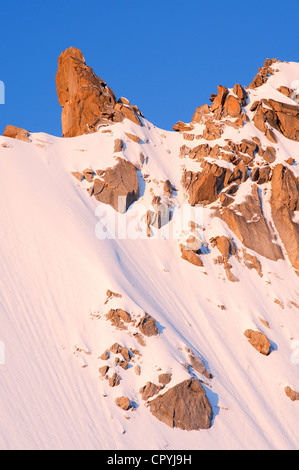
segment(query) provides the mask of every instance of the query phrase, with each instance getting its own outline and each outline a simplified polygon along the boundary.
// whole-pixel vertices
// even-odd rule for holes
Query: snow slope
[[[128,238],[98,238],[103,229],[98,225],[100,214],[112,228],[116,215],[110,207],[99,204],[70,173],[84,168],[103,169],[114,164],[113,147],[115,138],[123,138],[127,145],[122,155],[136,165],[139,161],[140,148],[147,158],[139,173],[141,190],[139,209],[151,199],[150,188],[161,194],[161,182],[169,178],[177,190],[172,198],[176,213],[171,223],[174,227],[186,198],[181,186],[182,168],[195,169],[198,163],[178,157],[180,146],[186,143],[180,134],[159,129],[148,122],[142,128],[127,120],[93,134],[67,139],[58,138],[41,133],[31,135],[31,143],[0,137],[1,228],[0,233],[0,339],[5,346],[5,364],[0,365],[0,449],[296,449],[299,445],[299,406],[287,398],[284,391],[286,385],[299,389],[298,367],[299,311],[294,304],[299,304],[298,278],[287,260],[274,262],[262,258],[263,278],[234,259],[230,261],[240,282],[232,283],[226,279],[223,268],[212,261],[213,250],[204,260],[203,269],[181,260],[178,240],[173,229],[170,239],[156,232],[153,238],[144,237],[145,227],[141,219],[137,233],[135,219],[137,203],[132,204],[126,216],[119,216],[119,223],[131,222]],[[149,380],[156,381],[160,371],[172,371],[172,385],[190,377],[183,365],[187,360],[187,347],[204,359],[214,378],[204,385],[214,411],[213,426],[208,430],[188,432],[170,428],[153,417],[137,391]],[[121,372],[122,379],[119,387],[111,388],[97,370],[105,363],[98,357],[115,342],[140,350],[141,375],[137,377],[132,368]],[[123,308],[137,318],[146,311],[157,320],[160,332],[158,337],[146,338],[146,346],[139,346],[131,326],[127,331],[113,329],[103,316],[111,308]],[[292,74],[285,71],[286,64],[277,64],[282,69],[264,85],[249,94],[276,97],[276,80],[281,85],[299,76],[298,65],[290,64]],[[265,358],[249,345],[243,333],[248,328],[259,329],[267,334],[272,344],[272,353]],[[224,234],[231,236],[241,245],[221,219],[211,218],[208,208],[203,215],[204,232],[200,234],[207,243],[212,236]],[[299,144],[279,136],[277,164],[290,156],[299,159]],[[266,138],[249,123],[242,130],[228,129],[217,143],[228,137],[236,141],[258,135],[262,142]],[[120,395],[127,395],[136,403],[136,409],[124,413],[113,401]],[[140,146],[125,136],[125,132],[133,132],[143,140]],[[105,304],[107,288],[122,295]],[[261,320],[269,322],[269,330]],[[279,94],[280,100],[289,100]]]

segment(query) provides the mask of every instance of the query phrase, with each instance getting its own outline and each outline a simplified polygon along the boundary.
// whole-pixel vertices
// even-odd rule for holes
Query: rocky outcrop
[[[200,172],[199,173],[195,173],[188,171],[183,174],[182,183],[185,188],[188,192],[189,200],[189,204],[193,206],[197,204],[202,204],[206,205],[214,202],[217,198],[217,177],[211,172],[205,174]]]
[[[56,76],[56,85],[58,98],[59,102],[62,107],[62,131],[63,137],[72,137],[96,131],[99,123],[121,122],[125,117],[140,125],[141,125],[140,114],[139,109],[128,104],[118,103],[115,95],[112,90],[108,87],[105,81],[96,76],[92,68],[86,65],[82,52],[78,49],[71,47],[62,52],[58,60],[58,68]]]
[[[271,186],[271,201],[272,217],[276,228],[287,252],[290,261],[295,269],[299,271],[299,225],[293,221],[294,215],[294,211],[299,211],[299,187],[298,182],[292,171],[281,164],[275,166],[272,177]]]
[[[212,424],[213,414],[212,408],[204,389],[200,382],[195,379],[190,379],[176,385],[163,394],[151,400],[149,404],[151,413],[158,419],[172,428],[176,427],[185,430],[197,430],[210,428]]]
[[[268,100],[262,100],[257,105],[253,119],[256,128],[265,134],[269,139],[276,143],[276,139],[271,128],[268,127],[267,124],[281,133],[287,138],[299,142],[299,106],[283,103],[270,99]],[[263,106],[264,103],[267,107]]]
[[[98,178],[94,179],[93,190],[94,197],[100,202],[111,205],[115,210],[121,213],[124,213],[132,203],[138,199],[139,195],[139,185],[136,170],[133,164],[123,159],[119,158],[116,166],[106,169],[101,179]]]
[[[203,360],[196,356],[192,353],[190,353],[189,356],[190,364],[193,369],[201,374],[209,380],[213,378],[212,374],[209,372],[204,363]]]
[[[269,75],[273,75],[274,71],[271,67],[276,61],[277,63],[277,59],[266,59],[262,68],[259,68],[259,72],[258,73],[254,78],[252,82],[249,86],[248,88],[255,88],[259,87],[265,83],[266,83],[267,79],[268,79]]]
[[[14,126],[11,125],[7,125],[4,131],[3,136],[8,137],[19,140],[29,143],[30,141],[30,137],[29,139],[30,134],[27,130]]]
[[[108,313],[106,315],[107,320],[109,320],[115,328],[122,329],[127,329],[127,325],[126,327],[124,323],[130,323],[131,321],[131,317],[129,313],[122,309],[110,309]]]

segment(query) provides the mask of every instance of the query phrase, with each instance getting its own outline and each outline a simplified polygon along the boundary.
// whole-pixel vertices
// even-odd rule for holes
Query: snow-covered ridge
[[[285,395],[286,385],[298,390],[299,291],[298,278],[276,230],[274,242],[282,247],[284,259],[273,261],[246,247],[219,214],[221,207],[219,199],[204,207],[196,235],[202,244],[200,254],[204,266],[196,266],[183,259],[180,246],[191,235],[182,231],[179,237],[171,236],[177,231],[151,226],[151,237],[147,236],[146,219],[136,218],[137,207],[150,210],[154,195],[172,207],[174,216],[168,226],[175,226],[184,207],[188,205],[189,195],[182,182],[184,172],[202,173],[202,163],[181,154],[181,146],[186,145],[192,149],[203,143],[224,148],[228,140],[238,144],[258,136],[262,150],[271,145],[275,150],[275,162],[268,164],[272,169],[282,163],[298,178],[299,144],[274,130],[277,142],[271,142],[253,124],[252,102],[270,98],[289,104],[292,100],[276,90],[280,86],[290,87],[299,75],[299,64],[274,63],[271,67],[277,71],[260,87],[246,90],[249,96],[244,111],[250,120],[240,127],[225,126],[221,137],[212,141],[201,139],[186,140],[186,134],[202,135],[204,124],[194,123],[191,131],[171,132],[159,129],[142,117],[142,126],[128,119],[100,126],[97,132],[70,138],[58,138],[41,133],[30,134],[28,143],[4,136],[0,137],[1,223],[1,276],[0,304],[1,320],[0,340],[5,346],[5,364],[1,366],[0,447],[4,449],[28,448],[41,449],[293,449],[298,448],[298,405]],[[173,386],[193,376],[200,380],[213,409],[212,426],[208,429],[190,432],[168,426],[152,415],[140,391],[148,381],[158,385],[161,373],[171,374],[171,381],[158,393],[163,394]],[[124,214],[119,214],[111,207],[98,202],[91,194],[92,181],[75,179],[72,173],[90,169],[95,173],[115,166],[120,156],[138,169],[139,197]],[[128,222],[137,236],[115,237],[98,237],[99,222],[104,218],[111,227],[115,218]],[[268,336],[272,352],[267,356],[257,353],[243,333],[249,329],[259,330]],[[221,253],[212,239],[226,237],[233,241],[236,254],[229,253],[229,271],[237,280],[233,283],[223,263],[216,262]],[[269,225],[273,224],[271,208],[271,181],[258,185],[264,218]],[[146,312],[155,320],[159,334],[140,337],[138,323]],[[122,355],[110,351],[106,359],[100,357],[116,343],[132,351],[126,370],[114,361]],[[251,191],[252,181],[250,177],[240,185],[231,207],[238,211]],[[105,317],[111,309],[122,309],[130,314],[132,321],[119,328]],[[213,378],[207,377],[190,367],[190,352],[200,359]],[[204,161],[234,171],[234,164],[218,157],[207,156]],[[121,396],[129,397],[133,406],[127,412],[118,407],[114,400]],[[260,269],[249,269],[244,250],[258,260]],[[120,384],[111,388],[109,380],[114,372],[120,376]],[[165,196],[164,184],[168,179],[174,189],[170,197]],[[113,150],[117,138],[125,143],[120,153]],[[109,366],[106,380],[98,369]],[[254,162],[265,164],[260,155],[255,154]],[[134,142],[127,134],[138,135],[140,142]],[[106,296],[109,290],[119,295]],[[291,156],[293,164],[285,163]]]

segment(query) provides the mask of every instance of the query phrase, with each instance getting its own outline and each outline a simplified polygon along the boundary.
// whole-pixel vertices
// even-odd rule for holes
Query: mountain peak
[[[88,133],[95,132],[100,124],[105,124],[108,122],[121,122],[125,117],[140,125],[142,124],[140,118],[141,114],[137,107],[129,104],[128,99],[124,104],[124,99],[117,101],[116,97],[112,90],[108,87],[105,81],[96,76],[92,68],[86,65],[82,52],[78,49],[71,47],[62,52],[58,60],[58,68],[56,76],[56,85],[58,98],[59,102],[62,107],[62,129],[63,137],[72,137]]]

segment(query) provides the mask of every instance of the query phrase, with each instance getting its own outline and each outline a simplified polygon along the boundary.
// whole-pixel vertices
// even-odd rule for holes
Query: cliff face
[[[59,102],[62,107],[62,127],[63,137],[72,137],[88,133],[94,132],[100,123],[111,122],[121,122],[125,116],[135,122],[141,125],[139,117],[140,113],[138,109],[131,106],[127,100],[123,103],[124,100],[117,101],[113,92],[102,79],[96,76],[91,67],[87,66],[81,51],[72,47],[62,52],[58,60],[58,68],[56,76],[56,85],[58,98]]]

